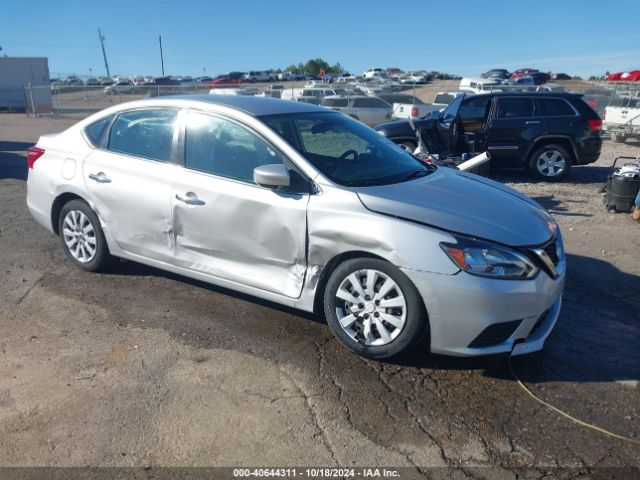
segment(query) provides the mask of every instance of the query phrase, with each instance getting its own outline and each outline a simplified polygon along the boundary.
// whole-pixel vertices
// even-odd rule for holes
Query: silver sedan
[[[515,355],[540,350],[559,316],[566,261],[560,232],[554,220],[536,202],[496,182],[448,168],[427,166],[371,129],[343,114],[300,102],[240,96],[187,96],[133,101],[104,110],[55,135],[45,135],[29,150],[28,207],[37,222],[60,237],[67,258],[78,267],[91,272],[107,267],[118,256],[307,311],[323,314],[336,337],[352,350],[371,359],[394,356],[421,342],[436,353],[465,356],[510,352]]]

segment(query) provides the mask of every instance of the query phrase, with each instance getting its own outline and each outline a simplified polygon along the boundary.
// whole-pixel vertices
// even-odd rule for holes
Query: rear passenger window
[[[575,116],[576,114],[572,107],[565,100],[557,98],[555,99],[547,99],[539,98],[538,101],[540,105],[542,116]]]
[[[533,116],[533,102],[531,98],[500,98],[498,104],[497,118],[502,118],[506,119],[511,118],[527,118]]]
[[[253,177],[253,170],[259,166],[271,164],[284,164],[284,157],[259,136],[235,123],[222,118],[190,111],[187,123],[185,142],[185,153],[186,167],[195,170],[251,183],[255,183]]]
[[[85,128],[85,133],[90,142],[94,146],[99,146],[102,139],[105,131],[113,119],[113,115],[110,115],[99,120],[89,125]]]
[[[138,110],[120,114],[116,119],[110,131],[108,149],[112,151],[164,162],[171,161],[171,154],[174,131],[177,115],[177,110],[171,109],[152,109],[148,110]]]

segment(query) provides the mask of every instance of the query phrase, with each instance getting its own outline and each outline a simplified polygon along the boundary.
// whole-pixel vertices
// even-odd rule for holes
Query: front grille
[[[468,346],[470,348],[481,348],[493,346],[502,343],[508,339],[518,327],[522,320],[515,320],[515,321],[493,324],[484,329]]]
[[[529,333],[529,336],[533,335],[539,330],[546,320],[550,310],[547,310],[541,315],[540,316]]]
[[[543,249],[552,261],[555,266],[557,266],[560,260],[559,258],[557,246],[557,242],[554,238],[554,240],[544,247]]]

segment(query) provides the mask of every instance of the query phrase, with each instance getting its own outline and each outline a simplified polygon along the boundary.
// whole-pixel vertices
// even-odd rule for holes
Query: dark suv
[[[602,142],[600,134],[602,121],[596,112],[576,94],[552,93],[514,92],[459,96],[442,112],[435,112],[428,116],[413,122],[429,152],[447,156],[488,151],[491,156],[491,167],[526,167],[538,178],[551,181],[559,181],[567,175],[572,165],[577,165],[593,163],[599,158]],[[417,145],[416,133],[408,121],[397,121],[379,125],[374,128],[388,138],[409,149],[415,149]]]

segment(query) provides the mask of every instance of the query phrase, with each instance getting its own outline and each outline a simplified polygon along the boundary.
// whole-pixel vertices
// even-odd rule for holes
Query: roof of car
[[[536,92],[532,91],[516,91],[506,92],[491,92],[481,93],[473,95],[469,95],[468,98],[475,98],[483,96],[498,96],[502,97],[519,96],[528,96],[549,97],[551,96],[556,97],[560,96],[573,97],[580,96],[580,94],[569,92],[544,92],[540,91]]]
[[[241,95],[185,95],[166,97],[161,98],[200,102],[222,105],[236,109],[253,116],[257,116],[313,112],[327,112],[327,109],[306,103],[272,98]]]

